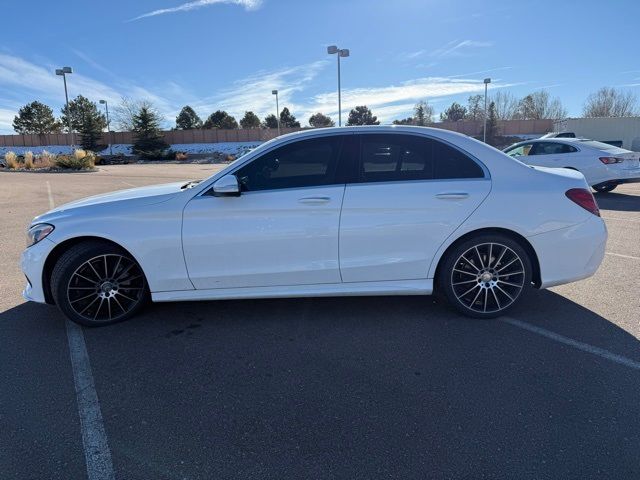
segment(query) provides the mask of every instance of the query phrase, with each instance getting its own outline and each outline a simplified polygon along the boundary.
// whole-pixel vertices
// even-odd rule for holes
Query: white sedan
[[[640,153],[633,152],[604,143],[586,139],[574,138],[552,138],[544,137],[540,139],[517,143],[505,149],[505,153],[529,165],[567,168],[577,170],[583,173],[588,183],[597,192],[611,192],[618,184],[640,182]]]
[[[532,286],[543,288],[592,276],[603,259],[607,234],[596,203],[582,174],[568,169],[532,168],[474,139],[445,130],[404,126],[380,126],[318,129],[282,136],[260,146],[204,181],[144,187],[88,198],[58,207],[34,219],[28,231],[28,246],[23,255],[22,267],[28,281],[23,295],[29,300],[56,304],[69,319],[87,326],[105,325],[131,317],[149,299],[158,302],[196,300],[358,295],[429,295],[436,289],[457,310],[472,317],[489,318],[506,313]]]

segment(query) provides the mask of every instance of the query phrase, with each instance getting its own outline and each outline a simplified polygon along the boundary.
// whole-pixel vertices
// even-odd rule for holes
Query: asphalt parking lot
[[[284,478],[503,478],[536,479],[640,478],[640,184],[622,186],[609,194],[596,195],[610,234],[605,260],[594,278],[545,291],[534,291],[510,317],[495,321],[479,321],[459,317],[430,297],[380,297],[208,302],[151,305],[135,320],[100,329],[85,329],[83,333],[114,474],[117,479]],[[0,290],[0,479],[86,479],[85,451],[65,321],[55,307],[24,302],[20,294],[24,282],[18,263],[29,219],[55,205],[92,194],[155,183],[203,178],[219,167],[209,165],[128,165],[104,167],[97,173],[53,174],[0,172]]]

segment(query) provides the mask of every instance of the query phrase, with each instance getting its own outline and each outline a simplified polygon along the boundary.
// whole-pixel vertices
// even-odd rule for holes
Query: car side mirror
[[[216,181],[213,185],[213,195],[219,197],[240,196],[240,186],[238,180],[236,176],[232,174],[228,174],[221,178]]]

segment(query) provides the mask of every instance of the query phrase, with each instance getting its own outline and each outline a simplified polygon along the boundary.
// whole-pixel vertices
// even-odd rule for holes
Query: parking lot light
[[[104,99],[100,99],[99,102],[100,104],[104,104],[105,106],[107,125],[107,130],[109,137],[109,147],[110,155],[113,155],[112,150],[112,141],[110,127],[110,123],[108,106],[108,102]]]
[[[56,75],[63,77],[66,104],[68,119],[67,118],[68,127],[68,131],[70,135],[71,145],[75,145],[74,136],[71,124],[71,114],[69,107],[69,103],[67,87],[66,75],[74,73],[71,67],[63,67],[55,70]]]
[[[486,137],[487,115],[487,94],[488,84],[491,83],[491,78],[485,78],[484,81],[485,88],[484,101],[484,121],[483,136],[483,140],[486,144]]]
[[[277,126],[278,136],[280,136],[280,116],[279,112],[278,95],[278,91],[279,90],[275,89],[271,91],[274,96],[275,94],[276,104],[276,114]]]
[[[349,49],[339,49],[337,46],[333,45],[328,47],[327,48],[327,53],[331,55],[333,54],[337,54],[338,83],[338,104],[339,122],[339,126],[341,126],[341,76],[340,57],[349,57],[350,53]]]

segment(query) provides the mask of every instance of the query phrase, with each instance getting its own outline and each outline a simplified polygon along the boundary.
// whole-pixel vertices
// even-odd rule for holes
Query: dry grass
[[[12,169],[17,169],[19,166],[18,158],[16,154],[13,152],[7,152],[4,156],[7,168]]]
[[[73,155],[76,160],[81,160],[86,157],[90,153],[83,149],[75,149]]]
[[[37,157],[35,163],[37,168],[50,168],[55,166],[55,156],[49,152],[44,149]]]
[[[31,151],[27,151],[24,155],[24,167],[26,170],[30,170],[34,168],[34,155]]]
[[[176,152],[175,156],[175,160],[183,161],[188,159],[188,154],[185,152]]]

